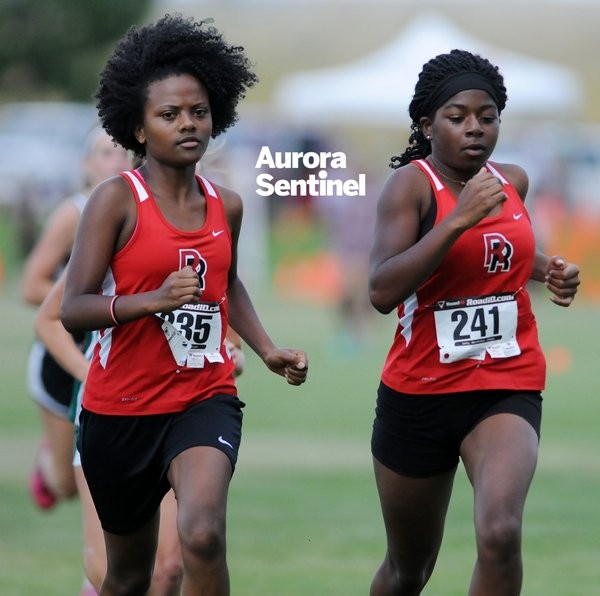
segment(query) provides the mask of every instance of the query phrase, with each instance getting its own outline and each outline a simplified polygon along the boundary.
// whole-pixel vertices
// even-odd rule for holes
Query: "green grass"
[[[374,316],[372,337],[363,351],[349,357],[332,342],[336,329],[333,312],[304,305],[286,304],[267,294],[256,298],[257,307],[275,340],[280,344],[305,347],[310,354],[310,379],[303,388],[292,388],[267,371],[252,354],[248,354],[247,369],[239,381],[241,398],[247,403],[242,450],[230,493],[228,527],[229,558],[233,594],[244,596],[366,596],[372,575],[384,553],[384,535],[370,463],[369,443],[376,384],[393,330],[393,317]],[[600,572],[597,565],[600,521],[600,458],[596,457],[600,400],[596,397],[597,339],[600,326],[599,307],[581,302],[564,311],[536,297],[536,310],[546,351],[562,345],[572,352],[572,365],[566,373],[548,375],[539,466],[526,508],[524,543],[525,573],[524,596],[600,596]],[[25,360],[32,333],[33,311],[19,304],[14,280],[0,292],[0,306],[3,317],[0,348],[0,594],[10,596],[63,596],[76,595],[82,580],[79,511],[76,500],[43,515],[29,501],[26,485],[40,427],[25,386]],[[429,596],[465,596],[474,558],[470,487],[462,470],[457,475],[443,546],[434,575],[424,593]]]

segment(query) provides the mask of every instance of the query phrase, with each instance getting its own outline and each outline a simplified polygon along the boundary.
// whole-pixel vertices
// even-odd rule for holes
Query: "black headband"
[[[460,72],[449,77],[442,81],[429,97],[422,107],[422,115],[431,115],[451,97],[462,91],[473,89],[485,90],[492,98],[498,107],[500,112],[502,108],[500,106],[501,101],[496,88],[490,83],[489,79],[477,72]]]

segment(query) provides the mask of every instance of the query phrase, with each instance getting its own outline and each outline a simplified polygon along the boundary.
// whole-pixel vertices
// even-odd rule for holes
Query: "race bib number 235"
[[[171,312],[159,313],[155,314],[162,321],[161,326],[176,362],[181,366],[185,365],[196,368],[203,368],[205,356],[209,361],[223,361],[220,354],[222,325],[219,303],[200,303],[198,304],[187,304]]]

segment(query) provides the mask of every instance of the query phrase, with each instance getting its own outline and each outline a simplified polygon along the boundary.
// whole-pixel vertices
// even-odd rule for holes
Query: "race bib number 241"
[[[516,356],[521,353],[516,337],[518,314],[517,302],[514,293],[454,299],[438,302],[434,307],[435,325],[441,363],[449,363],[465,359],[483,360],[487,352],[492,358],[506,358]]]

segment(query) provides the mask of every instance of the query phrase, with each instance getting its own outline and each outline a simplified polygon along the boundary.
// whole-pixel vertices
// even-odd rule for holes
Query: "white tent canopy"
[[[457,48],[478,53],[498,65],[504,77],[508,93],[508,102],[504,113],[513,116],[546,117],[560,111],[562,116],[569,112],[577,113],[582,104],[583,90],[579,77],[567,68],[494,47],[466,34],[448,21],[434,14],[424,14],[409,24],[402,34],[385,47],[352,63],[338,67],[290,74],[281,80],[274,94],[275,109],[288,121],[299,124],[362,123],[388,125],[405,125],[408,118],[407,109],[413,94],[416,81],[424,63],[436,55]]]

